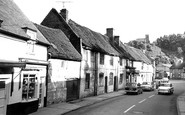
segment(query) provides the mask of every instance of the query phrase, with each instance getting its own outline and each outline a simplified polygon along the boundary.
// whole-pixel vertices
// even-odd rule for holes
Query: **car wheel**
[[[158,92],[158,96],[160,93],[161,92]]]

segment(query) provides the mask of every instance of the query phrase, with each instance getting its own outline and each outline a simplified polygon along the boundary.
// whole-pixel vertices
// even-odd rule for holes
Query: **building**
[[[43,35],[39,32],[32,22],[26,17],[12,0],[0,0],[1,5],[0,10],[0,50],[1,54],[0,59],[0,69],[1,97],[0,114],[5,114],[9,115],[16,114],[27,114],[36,111],[40,107],[44,107],[46,104],[46,100],[47,94],[46,96],[47,84],[47,70],[48,64],[47,49],[50,45]]]
[[[45,37],[50,43],[51,45],[48,50],[49,56],[48,62],[50,63],[49,66],[48,74],[49,72],[48,79],[48,88],[47,95],[48,93],[47,99],[47,103],[50,104],[77,99],[79,98],[80,72],[81,55],[73,46],[67,37],[60,29],[56,29],[50,28],[40,25],[36,25],[39,30]],[[78,44],[78,40],[80,40],[81,39],[76,39]]]

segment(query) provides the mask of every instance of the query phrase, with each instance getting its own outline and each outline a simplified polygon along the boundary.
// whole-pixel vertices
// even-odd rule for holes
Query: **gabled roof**
[[[51,46],[48,50],[49,53],[51,53],[51,58],[63,59],[68,60],[81,61],[81,56],[78,52],[73,46],[69,40],[66,36],[60,29],[56,29],[50,28],[40,25],[35,24],[38,29],[45,37],[51,44]]]
[[[10,35],[15,36],[18,38],[24,39],[26,40],[31,38],[28,36],[23,28],[28,28],[37,32],[37,41],[44,44],[49,45],[49,43],[42,35],[37,29],[34,25],[23,13],[15,3],[11,0],[0,0],[0,20],[2,20],[3,21],[0,28],[0,32],[3,33]]]
[[[185,63],[184,62],[180,64],[174,64],[169,68],[172,69],[183,69],[184,66],[185,68]]]
[[[90,29],[86,27],[82,26],[71,20],[70,19],[68,23],[75,33],[81,38],[82,38],[82,41],[83,45],[91,49],[92,50],[108,54],[112,55],[116,55],[118,56],[119,54],[111,45],[107,39],[107,36],[101,34],[97,32],[93,31]]]

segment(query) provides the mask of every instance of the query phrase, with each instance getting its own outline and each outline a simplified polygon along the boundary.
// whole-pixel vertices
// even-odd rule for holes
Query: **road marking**
[[[123,112],[126,113],[127,112],[134,107],[136,106],[134,105],[132,106],[125,111]]]
[[[154,96],[156,95],[152,95],[150,96],[148,97],[150,98]]]
[[[145,101],[147,99],[144,99],[139,102],[140,103],[141,103]]]

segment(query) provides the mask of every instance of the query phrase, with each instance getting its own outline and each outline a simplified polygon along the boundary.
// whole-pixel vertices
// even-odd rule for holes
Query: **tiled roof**
[[[48,50],[49,53],[51,53],[51,57],[54,58],[62,59],[71,60],[81,61],[81,56],[78,52],[73,46],[69,40],[66,36],[60,29],[56,29],[50,28],[40,25],[35,24],[36,26],[39,30],[51,44],[51,46]]]
[[[116,56],[121,55],[112,47],[107,39],[108,39],[107,36],[101,34],[97,32],[93,31],[86,27],[82,26],[71,20],[69,20],[68,24],[69,24],[73,31],[81,38],[82,38],[82,41],[83,45],[91,49],[92,50],[100,52],[105,53],[112,55],[118,55]]]
[[[0,0],[0,20],[4,20],[3,21],[0,28],[0,32],[3,32],[8,33],[12,35],[18,36],[26,40],[30,38],[25,32],[22,28],[27,27],[33,30],[37,31],[37,38],[38,42],[43,43],[49,45],[49,43],[42,35],[37,29],[34,25],[23,13],[15,3],[11,0]]]

